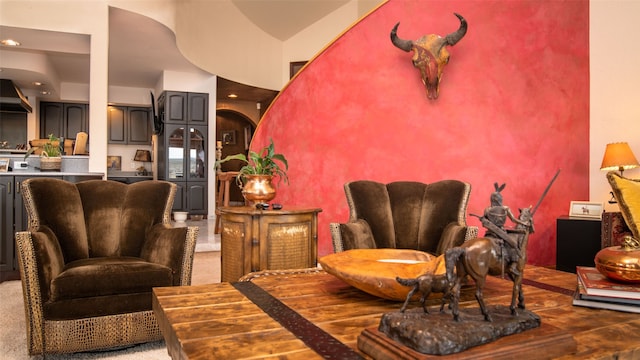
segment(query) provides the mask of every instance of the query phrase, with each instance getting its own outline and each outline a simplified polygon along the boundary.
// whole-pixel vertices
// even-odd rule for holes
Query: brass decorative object
[[[622,245],[604,248],[597,253],[594,260],[596,267],[603,275],[615,281],[640,283],[640,241],[630,236],[625,236]]]
[[[242,194],[246,200],[252,204],[269,202],[271,200],[276,197],[276,190],[272,183],[272,175],[259,175],[251,174],[253,175],[246,174],[243,179],[242,188]]]

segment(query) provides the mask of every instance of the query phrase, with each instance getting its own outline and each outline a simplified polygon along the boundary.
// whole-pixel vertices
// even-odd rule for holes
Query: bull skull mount
[[[460,21],[460,27],[454,32],[447,35],[443,38],[435,34],[424,35],[419,39],[415,41],[402,39],[397,36],[397,30],[400,23],[398,22],[391,31],[390,36],[393,45],[407,52],[414,50],[412,60],[414,66],[420,70],[421,77],[426,89],[426,94],[429,99],[434,100],[438,98],[439,92],[439,85],[443,74],[443,70],[449,60],[450,54],[446,46],[453,46],[463,38],[467,31],[467,22],[460,14],[453,13]]]

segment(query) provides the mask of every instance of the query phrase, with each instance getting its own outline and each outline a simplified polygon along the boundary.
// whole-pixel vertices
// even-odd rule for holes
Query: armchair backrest
[[[365,180],[345,183],[345,191],[350,210],[350,222],[361,218],[369,223],[377,248],[399,248],[416,249],[432,253],[437,253],[442,233],[445,227],[452,223],[466,226],[466,211],[471,188],[469,184],[458,180],[444,180],[428,184],[417,182],[405,181],[393,182],[386,184]]]
[[[168,182],[160,181],[150,181],[140,182],[129,185],[107,180],[91,180],[75,184],[64,180],[49,178],[33,178],[22,182],[22,189],[29,218],[29,230],[37,230],[45,226],[51,229],[58,239],[62,253],[66,262],[92,257],[121,256],[140,256],[146,232],[155,224],[160,223],[170,224],[170,213],[177,185]]]

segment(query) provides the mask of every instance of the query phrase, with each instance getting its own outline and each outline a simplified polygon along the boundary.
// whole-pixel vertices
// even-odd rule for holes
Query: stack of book
[[[573,301],[573,305],[621,311],[627,312],[640,313],[640,284],[636,284],[615,282],[602,275],[595,267],[588,267],[576,266],[577,280],[577,289]]]

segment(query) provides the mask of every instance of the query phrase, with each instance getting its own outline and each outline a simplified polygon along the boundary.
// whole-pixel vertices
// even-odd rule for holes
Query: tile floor
[[[196,252],[220,251],[220,234],[214,234],[215,224],[215,220],[211,219],[205,219],[197,221],[189,220],[185,222],[173,222],[173,226],[177,227],[186,226],[198,226],[199,230],[198,237],[196,245]]]
[[[198,226],[199,230],[194,259],[191,285],[209,284],[212,283],[218,283],[221,281],[220,264],[220,234],[214,234],[215,220],[204,219],[197,221],[188,220],[185,222],[173,222],[173,226],[179,227],[182,226]]]

